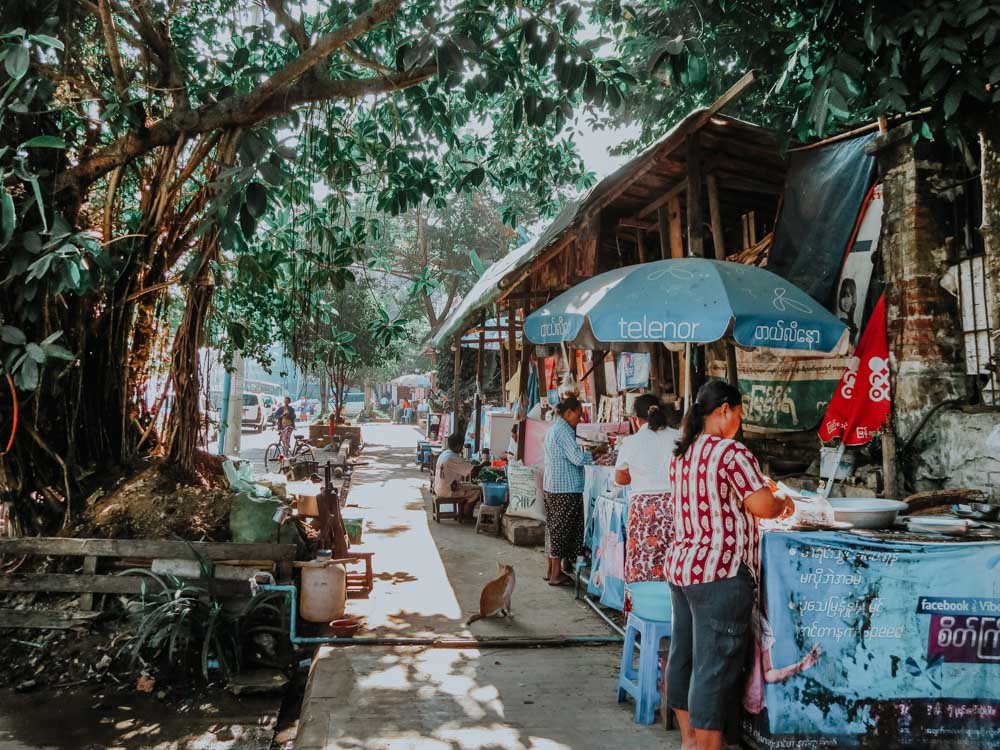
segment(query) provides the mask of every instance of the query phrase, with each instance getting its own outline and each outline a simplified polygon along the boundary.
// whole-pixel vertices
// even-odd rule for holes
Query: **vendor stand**
[[[971,542],[893,531],[861,532],[771,532],[764,534],[762,558],[766,626],[761,627],[754,656],[764,662],[746,696],[753,704],[755,689],[763,699],[763,711],[745,716],[743,731],[745,741],[753,748],[793,747],[802,748],[855,747],[861,748],[1000,747],[1000,539]],[[816,663],[784,679],[785,668],[798,663],[817,646]]]

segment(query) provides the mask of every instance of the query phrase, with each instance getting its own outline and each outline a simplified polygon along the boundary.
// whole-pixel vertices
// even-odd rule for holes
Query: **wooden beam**
[[[709,204],[711,228],[712,233],[715,258],[719,260],[725,260],[726,255],[720,207],[719,203],[717,179],[713,173],[707,176],[707,184]]]
[[[7,628],[44,629],[68,629],[89,623],[89,622],[99,616],[100,612],[88,612],[29,610],[0,609],[0,629]]]
[[[669,219],[669,225],[671,258],[684,258],[683,234],[680,203],[679,198],[674,198],[667,207]]]
[[[662,260],[671,257],[670,224],[668,209],[664,206],[660,206],[657,211],[661,256]]]
[[[527,264],[513,281],[504,278],[500,280],[499,285],[501,289],[510,290],[515,288],[539,268],[553,258],[570,244],[570,237],[566,236],[560,241],[545,250],[533,260]],[[502,294],[498,302],[506,298],[506,294]]]
[[[645,235],[645,229],[636,229],[636,241],[638,253],[638,258],[640,263],[646,263],[647,258]]]
[[[645,221],[637,219],[634,217],[624,217],[619,220],[616,230],[625,235],[630,235],[633,233],[626,230],[639,230],[645,232],[654,232],[658,231],[658,226],[656,221]]]
[[[719,112],[738,97],[756,81],[756,72],[751,70],[742,77],[707,108],[697,113],[685,130],[677,132],[660,144],[656,154],[650,156],[645,164],[641,166],[627,179],[600,199],[597,203],[586,212],[588,219],[605,208],[660,163],[655,156],[662,156],[671,152],[681,145],[681,139],[688,133],[697,132]]]
[[[675,185],[658,198],[642,209],[637,213],[637,217],[641,219],[646,217],[657,211],[662,207],[667,205],[671,201],[677,198],[688,189],[688,184],[683,180]]]
[[[64,538],[39,537],[27,537],[16,539],[0,539],[0,555],[22,555],[120,557],[147,559],[168,558],[222,560],[241,559],[281,560],[294,559],[296,552],[295,545],[266,543],[252,544],[150,540]]]
[[[156,591],[156,583],[144,576],[86,575],[62,574],[15,574],[0,577],[0,592],[52,592],[75,593],[129,594],[151,593]],[[249,581],[214,579],[181,579],[193,586],[210,590],[219,595],[226,596],[250,596]]]
[[[687,138],[686,148],[687,152],[687,230],[689,255],[693,257],[704,257],[701,202],[702,186],[702,171],[700,141],[697,132],[690,134]]]

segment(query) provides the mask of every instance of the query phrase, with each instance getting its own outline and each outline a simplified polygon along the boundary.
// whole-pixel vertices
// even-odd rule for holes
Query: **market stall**
[[[762,750],[794,743],[797,748],[857,747],[861,748],[998,747],[1000,735],[1000,540],[969,542],[897,531],[859,532],[774,532],[764,534],[762,557],[765,613],[754,653],[759,665],[744,701],[748,709],[743,728],[745,742]]]

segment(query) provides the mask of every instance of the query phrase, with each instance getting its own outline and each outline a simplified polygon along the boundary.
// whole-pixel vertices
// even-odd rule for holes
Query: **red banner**
[[[847,367],[833,396],[819,430],[819,438],[825,443],[839,437],[846,446],[866,445],[883,426],[889,417],[891,406],[890,382],[886,328],[885,299],[883,295],[879,300],[863,333],[854,356],[849,359]]]

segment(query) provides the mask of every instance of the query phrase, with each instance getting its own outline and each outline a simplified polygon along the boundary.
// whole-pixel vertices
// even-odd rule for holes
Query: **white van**
[[[265,398],[262,394],[250,393],[243,393],[243,407],[241,423],[243,428],[249,428],[255,432],[262,432],[266,425],[270,415],[270,411],[265,403]]]

